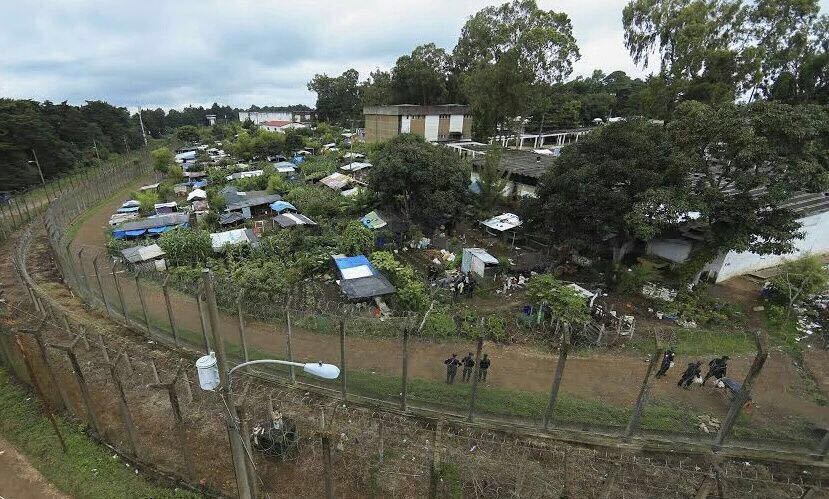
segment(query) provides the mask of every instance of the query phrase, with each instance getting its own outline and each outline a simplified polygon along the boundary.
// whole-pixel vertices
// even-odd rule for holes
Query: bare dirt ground
[[[634,402],[647,364],[647,355],[621,351],[610,352],[604,351],[570,355],[561,390],[571,396],[618,406],[628,406]],[[829,424],[829,408],[820,406],[794,388],[804,380],[790,357],[781,351],[773,351],[766,363],[753,395],[755,420],[773,422],[789,416],[800,416],[820,425]],[[554,354],[526,346],[487,344],[483,350],[493,358],[487,385],[500,388],[542,392],[549,390],[556,362]],[[679,351],[675,366],[666,377],[657,381],[652,392],[655,399],[716,416],[724,414],[727,402],[721,391],[708,386],[688,391],[676,387],[682,369],[690,362],[701,359],[705,367],[708,359],[685,356]],[[392,339],[346,337],[348,367],[390,375],[400,375],[400,342]],[[409,371],[412,377],[441,380],[445,377],[443,360],[453,353],[464,355],[475,350],[473,342],[438,343],[411,341]],[[340,358],[337,336],[317,333],[293,327],[293,349],[295,359],[334,360]],[[116,196],[113,201],[103,204],[81,225],[71,246],[76,254],[81,245],[102,248],[108,217],[124,200]],[[246,325],[248,345],[276,355],[286,355],[286,332],[283,326],[249,321]],[[172,291],[176,322],[179,328],[195,331],[201,330],[197,304],[192,297]],[[159,289],[143,287],[149,314],[162,324],[167,320],[163,296]],[[754,355],[735,355],[730,352],[721,352],[730,355],[729,376],[741,380],[748,370]],[[238,343],[238,319],[233,316],[221,315],[222,330],[229,342]],[[140,307],[134,284],[125,278],[121,284],[128,308],[137,311]],[[738,300],[748,301],[750,292],[742,282],[735,281],[717,292],[739,295]],[[820,374],[819,385],[825,388],[827,383],[826,371]],[[111,278],[103,286],[113,288],[108,296],[116,296]],[[86,271],[90,282],[95,282],[90,266]]]
[[[69,497],[60,492],[52,485],[31,465],[27,459],[4,439],[0,436],[0,498],[9,499],[65,499]]]

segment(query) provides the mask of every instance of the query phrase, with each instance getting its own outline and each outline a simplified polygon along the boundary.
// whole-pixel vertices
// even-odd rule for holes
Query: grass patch
[[[80,425],[58,417],[58,422],[67,444],[67,454],[62,452],[48,420],[40,411],[33,397],[21,387],[12,383],[7,371],[0,367],[0,434],[22,452],[44,477],[61,491],[76,497],[106,499],[116,497],[193,498],[200,496],[189,492],[157,485],[135,472],[134,468],[128,467],[119,459],[113,459],[111,451],[88,438]]]
[[[708,330],[710,329],[690,329],[679,328],[670,330],[672,337],[667,346],[672,346],[676,352],[682,355],[702,355],[747,353],[756,352],[756,345],[752,335],[742,331],[735,332]],[[638,351],[650,354],[654,350],[652,335],[641,334],[630,343],[631,347]]]

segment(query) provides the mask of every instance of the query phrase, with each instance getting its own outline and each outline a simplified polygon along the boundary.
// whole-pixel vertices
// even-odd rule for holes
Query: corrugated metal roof
[[[165,253],[158,244],[153,244],[148,246],[138,246],[124,249],[121,252],[125,259],[131,263],[137,263],[146,261],[165,256]]]
[[[127,231],[147,229],[175,225],[182,225],[188,223],[189,219],[189,215],[186,213],[175,212],[175,213],[160,215],[124,223],[116,227],[116,230],[123,231]]]

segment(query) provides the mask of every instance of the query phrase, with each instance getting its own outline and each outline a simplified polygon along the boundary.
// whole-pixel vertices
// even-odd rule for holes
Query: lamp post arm
[[[231,368],[228,374],[232,374],[236,370],[240,368],[256,364],[277,364],[302,367],[306,365],[303,363],[293,362],[281,360],[267,359],[263,359],[261,360],[254,360],[242,363]]]

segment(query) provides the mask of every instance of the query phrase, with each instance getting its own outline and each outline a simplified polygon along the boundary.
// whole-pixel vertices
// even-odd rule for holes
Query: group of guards
[[[727,355],[710,360],[708,364],[708,371],[704,377],[702,377],[702,361],[697,361],[689,363],[676,385],[688,390],[694,382],[704,386],[709,379],[713,377],[718,381],[724,378],[727,372],[727,364],[730,359]],[[660,368],[655,375],[658,378],[665,376],[667,372],[674,364],[675,352],[670,348],[664,353]]]
[[[458,367],[462,365],[462,382],[469,382],[472,378],[475,365],[475,359],[470,351],[467,356],[459,360],[456,354],[452,354],[452,356],[444,361],[446,368],[446,384],[453,384],[457,373]],[[488,354],[484,354],[480,360],[478,372],[478,381],[486,381],[488,370],[491,364]]]

